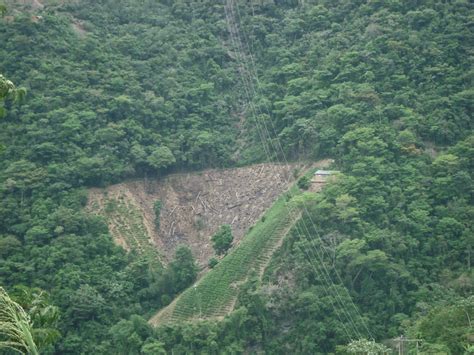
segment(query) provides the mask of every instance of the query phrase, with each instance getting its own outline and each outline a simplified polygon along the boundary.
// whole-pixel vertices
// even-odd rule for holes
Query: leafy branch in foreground
[[[39,354],[32,334],[33,330],[31,321],[28,315],[20,305],[13,301],[2,287],[0,287],[0,349],[10,348],[19,352],[23,352],[31,354]]]

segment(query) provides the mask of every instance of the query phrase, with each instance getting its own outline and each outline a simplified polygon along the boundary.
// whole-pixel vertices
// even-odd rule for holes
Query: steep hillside
[[[210,238],[223,224],[231,225],[235,243],[238,244],[248,228],[257,222],[263,213],[290,185],[305,169],[303,164],[280,165],[272,164],[258,164],[241,168],[221,170],[208,170],[196,173],[170,175],[163,179],[138,180],[111,186],[105,189],[92,189],[89,194],[89,210],[107,218],[109,228],[117,243],[127,249],[133,249],[139,240],[143,239],[144,248],[152,243],[167,263],[171,260],[177,246],[181,244],[190,246],[201,267],[206,266],[210,257],[214,254]],[[162,204],[159,229],[156,227],[153,206],[158,199]],[[326,166],[328,161],[323,161],[315,166]]]
[[[396,337],[400,342],[423,338],[419,352],[455,354],[473,353],[474,273],[472,267],[474,199],[473,53],[472,49],[474,5],[470,1],[330,0],[187,1],[183,0],[7,0],[7,10],[0,4],[0,72],[17,86],[28,89],[24,100],[0,99],[0,285],[29,312],[39,331],[34,333],[43,354],[127,354],[192,353],[347,354],[347,343],[360,338],[383,340]],[[222,200],[235,183],[228,179],[214,196],[208,182],[189,177],[199,188],[186,188],[184,175],[175,185],[156,183],[153,191],[131,182],[181,171],[195,171],[281,161],[316,161],[331,156],[341,174],[320,193],[298,196],[308,207],[271,257],[263,277],[251,273],[231,297],[236,309],[219,321],[172,323],[152,329],[146,320],[196,281],[198,270],[191,250],[179,247],[169,263],[179,237],[193,244],[190,234],[206,239],[218,224],[235,220],[235,208],[249,225],[259,217],[246,215],[245,204],[256,214],[263,212],[249,199],[259,193],[246,185],[249,196],[235,197],[243,205],[232,208]],[[173,213],[166,213],[153,241],[165,252],[153,247],[150,205],[155,198],[168,199],[178,206]],[[60,316],[45,318],[34,295],[41,295],[41,306],[58,306]],[[194,319],[198,308],[186,290],[182,299]],[[159,258],[167,267],[152,268],[148,261]],[[60,337],[42,337],[44,330],[59,330]],[[188,213],[199,208],[207,223]],[[245,261],[250,268],[256,256],[249,252]],[[269,234],[278,239],[285,227]],[[205,245],[201,265],[209,255]]]

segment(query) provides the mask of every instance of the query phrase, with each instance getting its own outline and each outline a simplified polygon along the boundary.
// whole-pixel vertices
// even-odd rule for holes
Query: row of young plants
[[[238,246],[226,256],[208,273],[197,283],[188,289],[179,297],[173,310],[168,319],[162,319],[162,324],[171,321],[181,321],[210,318],[224,315],[225,311],[236,299],[239,285],[260,266],[259,261],[261,257],[273,244],[275,237],[289,227],[293,220],[287,209],[288,193],[281,196],[265,214],[258,223],[253,226]],[[290,191],[294,193],[298,190],[294,188]]]
[[[115,228],[117,229],[119,234],[124,238],[125,242],[132,252],[136,252],[142,256],[148,261],[150,265],[157,266],[159,265],[160,256],[156,248],[151,242],[147,232],[143,223],[143,218],[141,213],[136,207],[121,196],[116,200],[110,200],[108,201],[104,211],[107,219],[114,221]]]

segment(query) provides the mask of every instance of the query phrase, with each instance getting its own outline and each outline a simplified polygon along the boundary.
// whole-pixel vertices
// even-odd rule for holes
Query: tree
[[[196,278],[198,269],[191,251],[188,247],[182,245],[177,248],[173,261],[170,263],[169,270],[174,288],[176,293],[184,289],[194,282]]]
[[[301,177],[297,182],[298,187],[303,190],[307,190],[311,185],[311,180],[308,176],[304,175],[306,176]]]
[[[154,342],[147,343],[143,345],[141,349],[141,353],[145,355],[166,355],[167,353],[164,347],[164,343],[157,341],[152,341]]]
[[[113,348],[115,353],[120,354],[134,354],[138,355],[141,353],[142,345],[152,334],[152,330],[146,320],[138,315],[132,315],[128,321],[123,319],[110,328],[110,332],[114,346]]]
[[[474,295],[466,298],[460,299],[450,304],[445,304],[430,308],[428,313],[420,317],[409,332],[415,337],[425,339],[421,350],[432,351],[441,349],[448,350],[453,354],[462,354],[464,349],[472,345],[472,335],[473,319],[471,319],[474,312]]]
[[[365,339],[353,341],[347,345],[346,351],[350,354],[371,355],[380,355],[385,354],[390,352],[391,350],[385,346],[381,344],[379,344],[374,341],[370,341]]]
[[[161,146],[152,150],[150,154],[147,159],[147,162],[152,168],[157,169],[165,168],[171,165],[176,162],[176,160],[173,154],[169,148],[165,146]]]
[[[14,236],[10,235],[6,235],[8,236],[0,236],[0,257],[3,258],[7,257],[8,255],[20,250],[22,245],[20,241]]]
[[[214,258],[210,258],[208,262],[209,269],[210,267],[211,269],[215,267],[218,263],[218,260],[217,259],[213,257]]]
[[[226,253],[227,251],[231,246],[233,241],[233,237],[231,229],[232,228],[228,225],[224,225],[222,226],[221,226],[218,232],[213,235],[211,239],[213,244],[213,247],[216,253],[219,255]]]
[[[75,321],[86,320],[91,320],[97,318],[98,315],[102,313],[103,308],[106,307],[105,301],[102,295],[93,287],[87,284],[84,284],[72,295],[71,300],[70,310],[72,316]]]

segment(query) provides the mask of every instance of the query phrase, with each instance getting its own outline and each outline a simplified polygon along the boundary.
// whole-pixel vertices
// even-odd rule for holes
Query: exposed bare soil
[[[171,260],[177,246],[181,244],[188,245],[201,266],[206,265],[210,257],[214,254],[210,238],[222,224],[230,224],[234,237],[234,243],[238,243],[250,226],[256,223],[265,210],[287,189],[297,176],[294,171],[303,172],[307,167],[300,163],[287,165],[271,164],[261,164],[240,168],[220,170],[208,170],[196,173],[170,175],[163,179],[137,180],[114,185],[104,189],[90,189],[88,209],[92,212],[106,216],[105,206],[113,202],[126,201],[130,207],[141,212],[145,229],[153,244],[157,247],[165,262]],[[109,229],[118,244],[126,249],[130,249],[121,231],[122,226],[115,226],[113,220],[109,220]],[[162,201],[163,206],[161,211],[160,228],[156,228],[154,221],[155,217],[153,205],[156,200]],[[328,164],[327,160],[316,164],[319,168]]]

